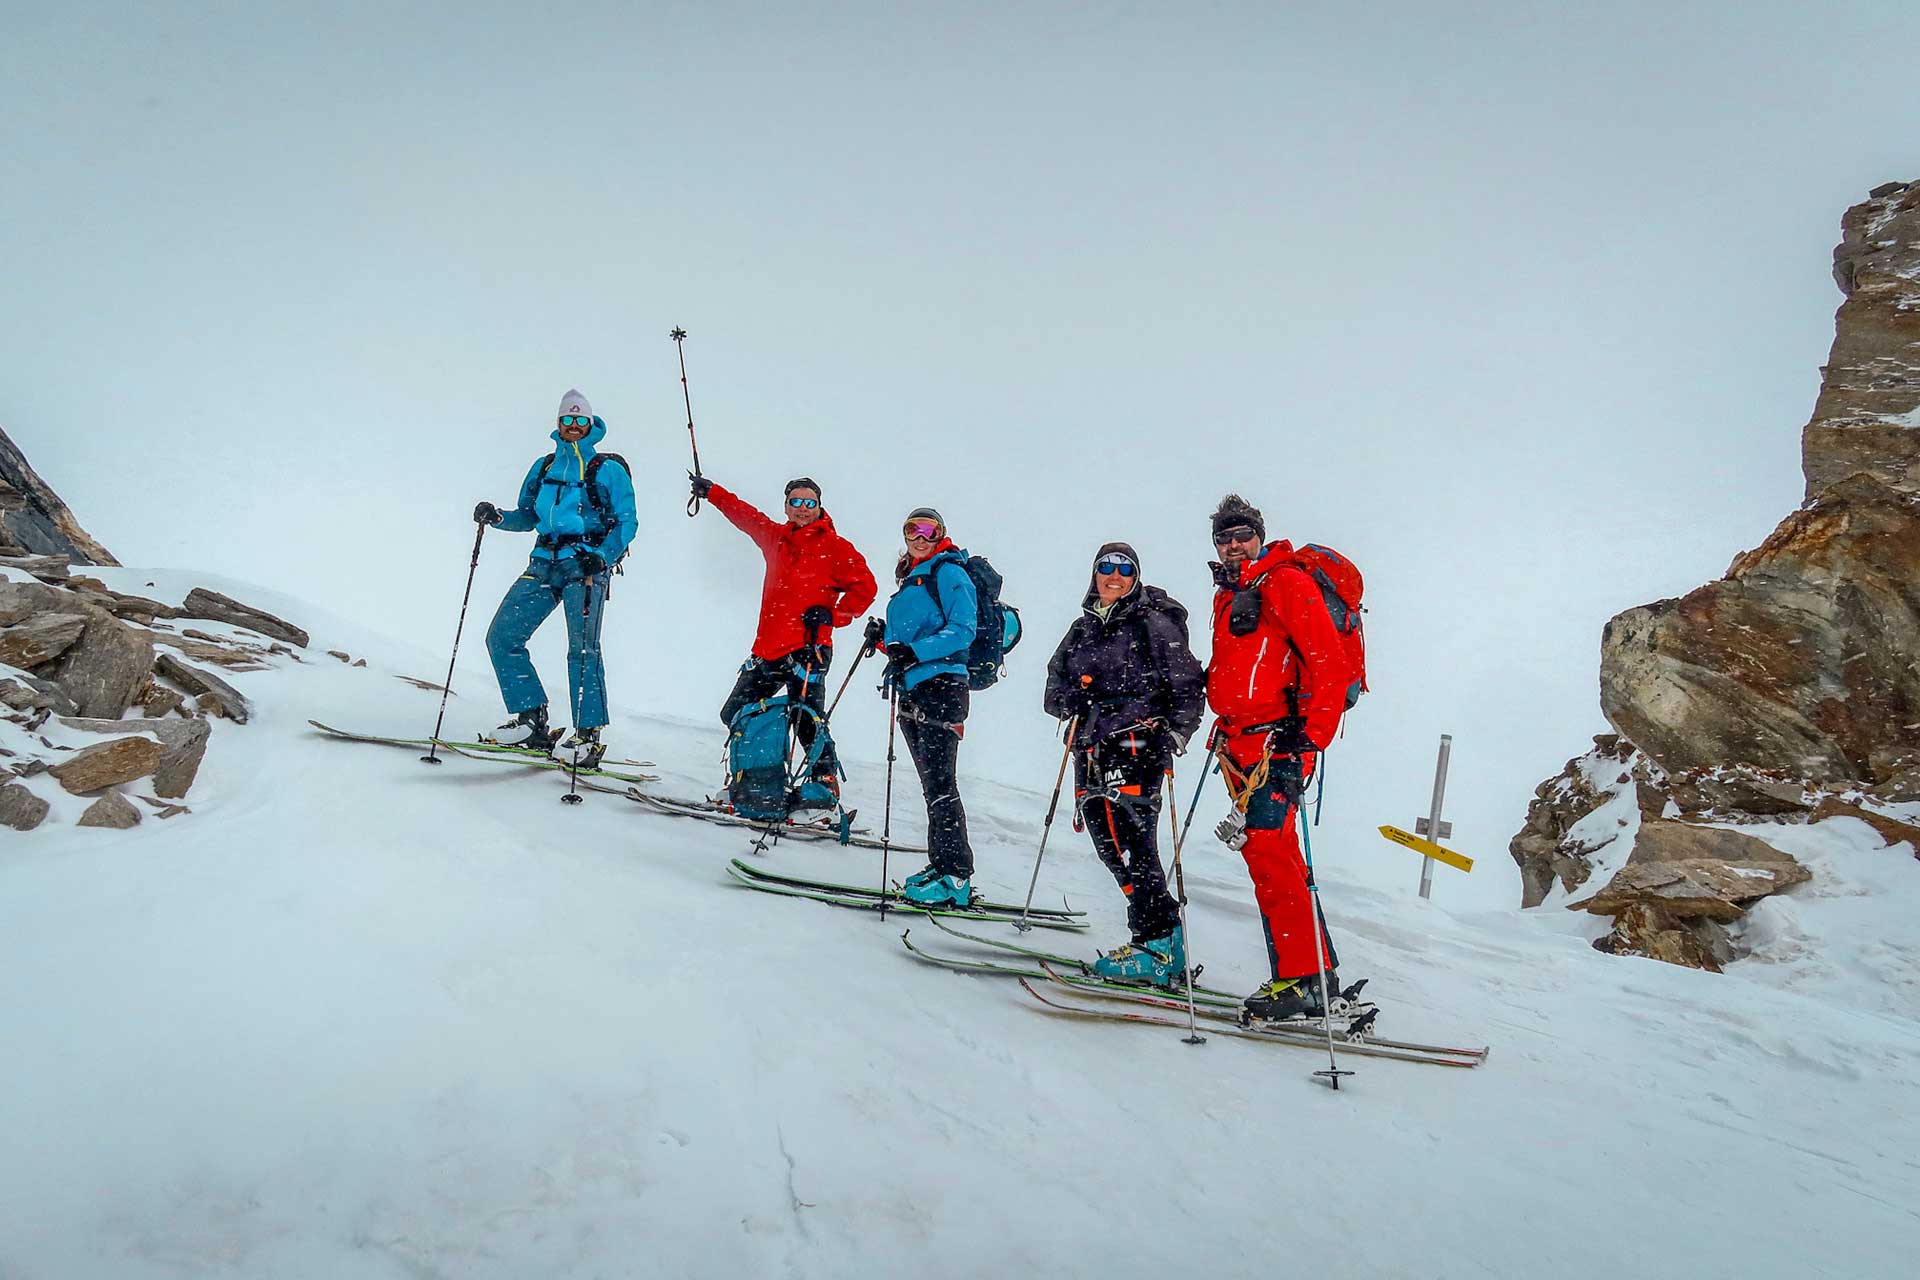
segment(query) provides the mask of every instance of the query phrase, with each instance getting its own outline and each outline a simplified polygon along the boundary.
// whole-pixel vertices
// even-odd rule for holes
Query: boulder
[[[133,719],[114,721],[67,717],[60,722],[71,728],[93,733],[152,733],[166,750],[152,773],[152,785],[157,796],[169,799],[184,798],[195,779],[211,735],[211,726],[205,719]]]
[[[0,556],[0,568],[22,572],[46,582],[57,582],[70,578],[69,560],[65,555],[53,556],[26,556],[22,557]]]
[[[110,791],[92,803],[83,813],[77,824],[82,827],[101,827],[113,829],[129,829],[138,825],[142,819],[139,809],[117,792]]]
[[[1725,578],[1682,597],[1626,611],[1607,623],[1602,639],[1601,704],[1610,723],[1669,773],[1739,764],[1796,778],[1872,785],[1920,759],[1920,595],[1920,501],[1869,475],[1853,475],[1786,519],[1760,547],[1737,558]]]
[[[1736,954],[1724,926],[1704,917],[1680,918],[1653,905],[1639,901],[1626,907],[1615,919],[1612,932],[1592,944],[1596,950],[1615,955],[1633,955],[1718,973]]]
[[[66,790],[75,794],[87,794],[153,774],[167,754],[167,749],[162,743],[143,736],[126,736],[80,749],[58,764],[52,766],[50,771]]]
[[[71,511],[30,465],[4,430],[0,430],[0,541],[35,554],[68,556],[75,563],[112,566],[119,563],[81,527]]]
[[[23,669],[34,668],[54,660],[78,641],[87,624],[87,619],[79,614],[42,612],[11,626],[0,627],[0,663]]]
[[[24,832],[33,830],[45,819],[50,809],[49,802],[17,783],[9,783],[0,787],[0,825]]]
[[[1884,840],[1884,848],[1903,843],[1908,845],[1916,858],[1920,858],[1920,826],[1904,822],[1833,797],[1821,800],[1813,809],[1808,819],[1812,824],[1836,817],[1852,817],[1868,825]]]
[[[194,588],[179,607],[178,616],[224,622],[305,648],[311,643],[307,632],[275,616],[204,588]]]
[[[1614,799],[1624,785],[1636,784],[1635,771],[1651,779],[1649,767],[1616,735],[1597,735],[1594,750],[1568,762],[1560,774],[1537,787],[1522,830],[1511,840],[1509,852],[1522,874],[1524,907],[1539,906],[1558,881],[1571,890],[1584,884],[1592,872],[1591,856],[1613,841],[1619,829],[1575,831],[1591,815]]]
[[[138,705],[146,718],[158,719],[180,711],[184,705],[185,699],[181,693],[151,679],[138,700]]]
[[[1595,914],[1617,916],[1636,903],[1651,906],[1676,919],[1700,917],[1722,922],[1737,920],[1754,901],[1811,879],[1811,874],[1793,858],[1754,837],[1736,831],[1669,821],[1643,821],[1629,861],[1597,895],[1568,906]]]
[[[63,691],[52,681],[17,672],[14,676],[0,680],[0,703],[17,710],[28,711],[48,710],[56,714],[67,715],[77,714],[77,709]]]
[[[246,723],[250,715],[250,705],[245,697],[220,678],[183,662],[169,654],[161,654],[155,663],[158,673],[195,697],[201,707],[238,723]]]
[[[66,649],[43,674],[52,679],[74,703],[80,714],[112,718],[124,713],[153,670],[153,649],[145,634],[71,593],[37,583],[0,582],[0,625],[13,625],[36,615],[74,613],[86,619],[84,629],[78,640]]]

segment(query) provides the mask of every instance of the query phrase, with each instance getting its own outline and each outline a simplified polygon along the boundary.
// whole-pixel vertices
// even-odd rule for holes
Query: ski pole
[[[589,653],[597,662],[599,653],[597,637],[592,628],[592,575],[587,575],[582,582],[583,606],[581,613],[581,651],[579,657],[580,674],[575,692],[572,731],[577,741],[582,731],[579,724],[586,683],[590,676]],[[577,805],[583,801],[577,790],[580,748],[577,744],[569,763],[570,791],[562,799],[563,803]]]
[[[1182,947],[1189,1012],[1189,1036],[1184,1038],[1185,1043],[1198,1046],[1206,1043],[1206,1038],[1198,1032],[1192,964],[1185,942],[1188,936],[1187,917],[1187,896],[1184,889],[1182,855],[1186,831],[1178,821],[1173,769],[1169,767],[1166,772],[1170,827],[1174,833],[1173,867],[1183,943]],[[1197,806],[1200,793],[1211,770],[1211,762],[1204,769],[1189,814],[1188,825]]]
[[[1340,1088],[1340,1076],[1355,1074],[1350,1070],[1339,1069],[1335,1055],[1330,998],[1327,983],[1323,920],[1319,905],[1317,883],[1313,874],[1309,823],[1304,822],[1304,810],[1296,804],[1294,816],[1301,835],[1309,896],[1311,927],[1315,942],[1318,977],[1330,1065],[1327,1070],[1312,1073],[1317,1077],[1326,1079],[1336,1091]]]
[[[689,393],[684,356],[684,340],[688,336],[685,328],[675,327],[670,333],[671,340],[675,341],[679,359],[680,375],[687,415],[687,424],[692,452],[694,474],[698,477],[702,475]],[[696,495],[690,497],[687,509],[689,517],[695,516],[699,510],[701,499]]]
[[[454,668],[463,630],[486,524],[477,521],[477,526],[466,587],[464,593],[446,679],[443,685],[443,696],[427,755],[420,757],[421,761],[433,765],[438,765],[442,762],[437,757],[437,749],[442,731],[445,711],[450,694]]]
[[[826,710],[823,719],[830,721],[831,716],[850,684],[854,674],[861,662],[875,651],[870,647],[863,645],[856,654],[854,661],[833,700]]]
[[[884,922],[889,879],[888,867],[890,852],[891,800],[894,768],[896,757],[895,744],[898,692],[897,685],[889,683],[889,724],[882,842],[883,862],[880,886],[880,918]]]
[[[1079,716],[1075,716],[1069,720],[1065,737],[1066,742],[1043,826],[1043,832],[1030,881],[1029,889],[1020,919],[1014,923],[1016,928],[1021,933],[1029,931],[1033,926],[1027,921],[1037,882],[1037,878],[1056,811],[1067,764],[1072,752]]]

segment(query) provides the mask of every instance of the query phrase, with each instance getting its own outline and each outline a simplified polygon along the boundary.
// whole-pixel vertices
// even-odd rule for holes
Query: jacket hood
[[[593,425],[586,436],[577,443],[583,451],[593,449],[605,436],[607,429],[603,419],[596,415],[593,420]],[[550,438],[554,440],[557,448],[570,447],[571,443],[564,440],[557,427],[550,434]]]
[[[1115,541],[1103,544],[1095,554],[1093,565],[1097,566],[1099,560],[1114,552],[1125,555],[1134,562],[1136,568],[1133,589],[1116,603],[1116,610],[1122,610],[1131,607],[1146,589],[1139,555],[1129,543]],[[1090,566],[1088,587],[1082,601],[1082,608],[1090,613],[1099,602],[1097,576],[1094,567]]]

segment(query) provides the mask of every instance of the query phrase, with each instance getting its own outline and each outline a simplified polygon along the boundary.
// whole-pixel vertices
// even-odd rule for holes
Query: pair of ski
[[[307,722],[314,728],[339,739],[425,751],[434,749],[468,759],[502,761],[544,770],[566,772],[572,768],[571,764],[544,751],[480,740],[470,741],[396,738],[350,732],[311,719]],[[578,770],[581,779],[602,779],[628,784],[657,781],[657,775],[633,771],[651,766],[649,761],[619,760],[610,762],[627,769],[609,769],[604,759],[599,767]]]
[[[883,895],[875,886],[859,886],[816,880],[771,872],[736,858],[725,869],[735,881],[755,890],[785,896],[802,898],[848,909],[892,912],[930,917],[937,925],[944,919],[1013,923],[1022,917],[1022,907],[976,897],[968,907],[931,907],[905,901],[896,885]],[[1078,931],[1089,927],[1082,912],[1062,908],[1035,908],[1025,914],[1029,923],[1035,927]]]
[[[1014,978],[1052,1016],[1185,1029],[1188,1005],[1184,993],[1102,979],[1084,961],[954,929],[936,917],[932,923],[953,937],[1021,956],[1028,964],[996,962],[935,953],[913,944],[909,931],[902,933],[902,944],[919,960],[953,970]],[[1341,1052],[1442,1066],[1469,1068],[1483,1064],[1490,1048],[1469,1048],[1381,1038],[1371,1030],[1379,1011],[1374,1004],[1353,1000],[1364,982],[1348,988],[1340,997],[1346,1007],[1333,1018],[1335,1040]],[[1240,1001],[1231,994],[1195,985],[1192,1012],[1216,1034],[1325,1051],[1327,1031],[1320,1019],[1246,1024]],[[1099,1004],[1144,1006],[1154,1012],[1103,1007]]]
[[[620,791],[607,787],[594,788],[621,795],[661,813],[699,819],[720,825],[763,831],[771,830],[774,839],[792,838],[818,842],[830,842],[874,849],[881,849],[884,843],[867,828],[854,828],[851,823],[856,811],[845,811],[845,823],[828,812],[813,818],[789,819],[771,824],[765,819],[750,819],[736,814],[723,802],[711,799],[695,800],[657,795],[632,786]],[[927,847],[894,841],[883,846],[909,854],[925,854]]]

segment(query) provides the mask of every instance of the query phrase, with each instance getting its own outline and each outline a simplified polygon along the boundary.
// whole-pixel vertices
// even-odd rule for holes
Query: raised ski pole
[[[1034,927],[1027,921],[1037,883],[1037,879],[1063,783],[1064,773],[1073,748],[1079,716],[1075,715],[1069,722],[1065,738],[1066,743],[1043,825],[1043,832],[1036,858],[1028,892],[1020,919],[1015,922],[1016,930],[1023,933]]]
[[[1179,910],[1183,943],[1183,957],[1189,1009],[1189,1036],[1182,1039],[1189,1045],[1203,1045],[1207,1039],[1197,1031],[1197,1018],[1191,958],[1183,942],[1187,937],[1187,896],[1185,892],[1182,858],[1186,828],[1181,827],[1178,820],[1173,770],[1170,766],[1166,772],[1170,828],[1175,832],[1173,864],[1177,905]],[[1189,827],[1201,792],[1213,765],[1210,757],[1208,765],[1204,767],[1189,813]]]
[[[1309,823],[1303,822],[1304,814],[1296,804],[1295,819],[1302,840],[1311,918],[1310,927],[1314,937],[1324,1026],[1329,1054],[1329,1069],[1313,1072],[1315,1077],[1325,1079],[1337,1091],[1340,1087],[1340,1077],[1355,1074],[1338,1067],[1335,1053],[1330,998],[1327,983],[1322,917],[1319,905],[1317,884],[1313,872]]]
[[[880,918],[884,923],[889,877],[888,865],[890,854],[891,802],[893,775],[896,756],[895,743],[898,691],[897,684],[889,682],[889,725],[882,840],[883,863],[880,884],[880,899],[879,910]]]
[[[437,758],[437,748],[441,735],[446,707],[450,694],[454,668],[463,630],[486,524],[476,521],[477,526],[466,587],[464,592],[448,672],[443,685],[443,696],[427,755],[420,757],[420,761],[437,766],[442,762]]]
[[[591,626],[592,594],[592,574],[582,580],[583,608],[581,614],[581,631],[580,678],[575,692],[572,731],[577,738],[580,733],[579,721],[585,686],[590,674],[588,644],[592,645],[591,654],[598,659],[598,639]],[[570,790],[562,799],[564,804],[576,805],[584,802],[577,790],[579,751],[577,747],[569,764]]]
[[[670,331],[670,337],[676,344],[685,406],[687,414],[687,424],[692,452],[694,475],[702,476],[689,392],[684,357],[684,340],[688,335],[684,328],[676,327]],[[699,510],[701,499],[696,495],[690,497],[687,509],[689,517],[695,516]]]

